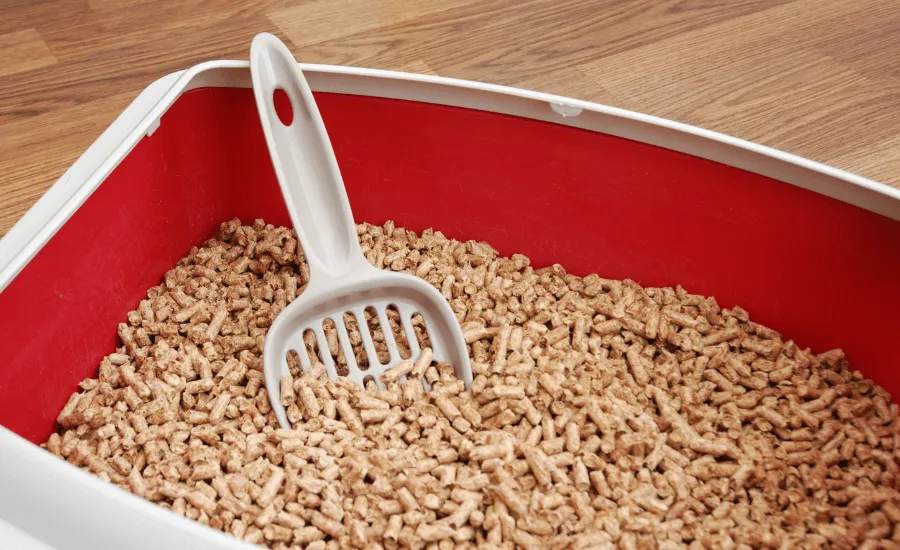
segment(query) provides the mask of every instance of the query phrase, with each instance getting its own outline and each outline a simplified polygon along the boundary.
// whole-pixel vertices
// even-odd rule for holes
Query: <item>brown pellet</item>
[[[502,257],[486,243],[454,241],[430,229],[418,235],[389,223],[356,226],[363,252],[375,265],[419,276],[439,289],[461,320],[476,377],[468,390],[453,376],[452,367],[435,361],[424,324],[413,321],[423,352],[402,362],[382,378],[388,389],[328,379],[318,358],[307,373],[296,362],[278,385],[293,428],[282,431],[272,411],[262,372],[262,350],[268,325],[307,285],[310,273],[291,229],[231,220],[212,238],[176,264],[117,329],[122,344],[101,362],[97,377],[83,381],[58,414],[59,431],[44,444],[47,450],[119,487],[241,539],[272,548],[419,548],[621,548],[897,548],[900,530],[900,410],[886,392],[851,369],[840,349],[816,355],[755,322],[740,307],[721,308],[714,299],[691,294],[682,288],[645,288],[633,282],[570,275],[559,264],[535,269],[525,256]],[[397,318],[373,337],[376,350],[385,353],[384,334],[400,330]]]

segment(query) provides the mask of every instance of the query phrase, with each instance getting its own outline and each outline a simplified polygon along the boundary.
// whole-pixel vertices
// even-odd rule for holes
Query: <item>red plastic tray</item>
[[[417,231],[433,226],[453,238],[487,240],[504,254],[525,253],[537,265],[559,263],[577,275],[597,272],[608,278],[631,278],[645,285],[682,285],[692,292],[715,296],[723,307],[742,305],[758,321],[819,352],[842,346],[853,365],[896,394],[900,388],[900,320],[900,222],[861,208],[734,167],[634,141],[570,127],[501,114],[410,101],[321,92],[316,96],[341,166],[356,219],[380,224],[388,219]],[[35,442],[43,441],[54,427],[55,416],[81,379],[95,375],[99,360],[116,346],[116,326],[173,263],[230,217],[290,224],[269,161],[250,89],[206,88],[186,92],[164,115],[159,129],[136,147],[0,295],[0,346],[5,356],[0,371],[0,424]]]

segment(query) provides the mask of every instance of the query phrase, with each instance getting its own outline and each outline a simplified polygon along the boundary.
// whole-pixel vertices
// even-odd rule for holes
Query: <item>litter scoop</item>
[[[333,322],[348,370],[347,377],[361,384],[371,375],[382,388],[381,375],[402,361],[386,312],[391,305],[399,312],[401,328],[409,345],[412,361],[422,353],[412,323],[412,316],[417,313],[423,317],[435,360],[452,364],[456,376],[468,387],[473,378],[464,337],[453,310],[437,289],[425,281],[411,275],[381,270],[370,264],[362,252],[340,171],[321,117],[307,81],[290,51],[277,37],[263,32],[254,38],[251,48],[251,75],[257,107],[277,178],[300,243],[308,261],[310,280],[306,289],[277,316],[266,337],[263,360],[265,380],[272,407],[282,428],[291,428],[280,395],[280,380],[290,374],[286,355],[292,351],[297,353],[303,370],[308,371],[312,366],[303,337],[308,329],[314,334],[326,373],[334,380],[339,374],[330,353],[323,325],[328,319]],[[370,307],[375,309],[390,358],[386,365],[380,362],[363,312]],[[355,316],[368,364],[362,368],[356,362],[344,318],[346,312]],[[293,114],[290,124],[284,125],[275,110],[273,93],[280,89],[287,94]]]

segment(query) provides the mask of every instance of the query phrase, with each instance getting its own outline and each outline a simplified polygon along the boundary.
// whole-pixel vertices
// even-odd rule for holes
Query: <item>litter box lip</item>
[[[259,547],[174,513],[103,480],[44,450],[0,425],[0,494],[6,498],[0,498],[0,547],[5,548],[4,527],[12,526],[21,538],[31,537],[35,548],[111,549],[116,548],[148,549],[157,548],[188,548],[200,550],[251,550]],[[33,546],[25,546],[22,550],[31,550]]]
[[[900,190],[828,165],[735,137],[663,118],[591,102],[511,87],[444,77],[356,67],[300,63],[313,91],[387,98],[459,107],[523,117],[611,135],[672,150],[752,172],[860,207],[895,220],[900,220]],[[146,87],[85,152],[29,210],[0,241],[0,293],[136,145],[144,137],[152,134],[171,105],[183,94],[195,89],[213,87],[251,87],[249,61],[221,60],[206,62],[162,77]]]
[[[503,86],[432,76],[361,68],[300,63],[314,91],[398,99],[506,114],[598,132],[665,148],[749,171],[849,203],[896,220],[900,220],[900,190],[817,162],[740,139],[666,119],[584,101]],[[47,452],[0,425],[0,494],[8,498],[0,498],[0,544],[4,525],[11,525],[41,542],[72,547],[160,547],[188,541],[191,548],[256,548],[218,531],[172,514],[156,505],[117,488]],[[164,76],[145,88],[0,242],[0,293],[142,139],[153,133],[169,108],[181,95],[194,89],[213,87],[251,87],[248,61],[212,61]]]

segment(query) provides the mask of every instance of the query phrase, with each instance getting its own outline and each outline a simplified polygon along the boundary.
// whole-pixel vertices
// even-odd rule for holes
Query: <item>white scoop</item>
[[[340,171],[314,98],[299,66],[286,46],[275,36],[264,32],[254,38],[251,48],[251,74],[257,106],[277,177],[292,220],[309,265],[310,281],[305,291],[280,313],[269,330],[264,348],[264,373],[271,404],[282,427],[290,427],[280,396],[280,379],[290,373],[286,357],[290,350],[296,351],[304,371],[312,366],[302,337],[308,328],[315,334],[322,361],[330,378],[338,376],[324,333],[323,322],[329,319],[334,323],[349,371],[347,377],[361,383],[371,375],[381,385],[380,374],[402,361],[388,321],[386,308],[396,306],[413,360],[421,353],[411,319],[417,312],[424,320],[435,359],[452,364],[456,375],[468,387],[473,379],[465,341],[455,314],[438,290],[423,280],[410,275],[380,270],[370,264],[359,247],[356,230]],[[390,356],[388,364],[380,363],[363,311],[370,306],[375,309]],[[357,365],[343,317],[347,311],[356,317],[369,366],[365,371]],[[282,124],[274,108],[274,93],[278,88],[287,93],[293,112],[291,125]]]

